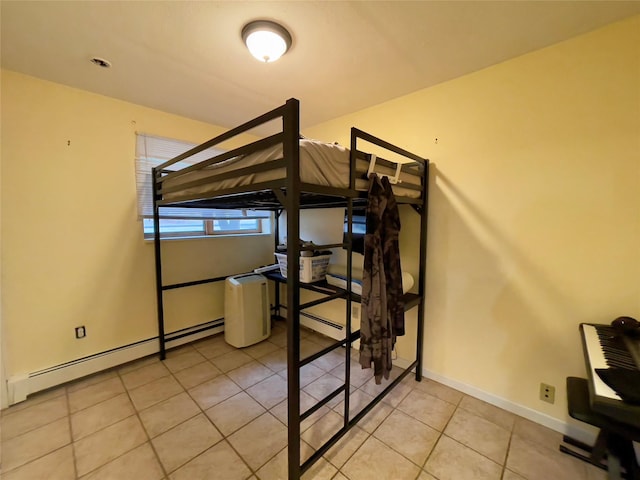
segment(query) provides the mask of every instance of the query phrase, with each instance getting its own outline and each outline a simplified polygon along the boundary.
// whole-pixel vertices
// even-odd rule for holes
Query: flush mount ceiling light
[[[248,23],[242,30],[242,38],[250,52],[256,59],[266,63],[274,61],[281,57],[290,48],[292,41],[291,35],[284,27],[274,22],[263,20],[259,20]]]

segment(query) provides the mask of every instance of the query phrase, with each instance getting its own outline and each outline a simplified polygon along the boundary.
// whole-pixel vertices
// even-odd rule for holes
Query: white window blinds
[[[140,218],[153,218],[152,168],[157,166],[187,151],[196,145],[184,141],[138,133],[136,137],[136,155],[135,160],[136,182],[138,201],[138,213]],[[160,208],[160,218],[183,219],[230,219],[269,218],[270,211],[239,210],[200,209],[194,208],[171,208]],[[220,154],[222,150],[210,148],[191,157],[187,160],[173,164],[168,169],[177,170]]]

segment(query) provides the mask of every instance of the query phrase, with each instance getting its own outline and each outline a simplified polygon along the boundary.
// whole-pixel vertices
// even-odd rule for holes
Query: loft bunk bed
[[[297,242],[288,242],[286,278],[278,273],[264,274],[276,283],[276,313],[281,308],[280,285],[286,285],[288,434],[288,480],[298,480],[301,476],[411,372],[415,371],[416,382],[422,379],[422,357],[428,198],[428,160],[355,128],[351,129],[350,149],[306,139],[299,133],[299,100],[289,99],[285,104],[198,146],[154,168],[152,174],[153,179],[156,277],[160,358],[165,359],[167,341],[201,332],[197,329],[186,332],[165,333],[163,299],[165,290],[221,281],[227,277],[218,277],[171,285],[163,285],[161,245],[159,230],[160,209],[175,207],[266,210],[276,212],[275,243],[279,241],[279,216],[286,211],[286,231],[289,239],[300,238],[300,213],[303,209],[344,207],[346,211],[346,230],[343,243],[313,246],[309,249],[328,249],[343,248],[347,251],[346,290],[322,282],[302,283],[299,277],[299,256],[306,248]],[[354,210],[367,206],[368,175],[373,172],[390,177],[397,204],[410,204],[420,217],[418,293],[405,293],[403,299],[405,311],[417,307],[415,359],[366,406],[353,416],[349,409],[351,356],[352,344],[359,339],[360,331],[351,331],[351,303],[360,301],[360,296],[352,292],[352,223]],[[343,298],[346,302],[344,337],[307,358],[300,358],[300,313],[308,307]],[[300,369],[315,360],[341,348],[345,350],[345,380],[341,386],[304,412],[300,411]],[[300,441],[302,421],[341,394],[344,398],[343,426],[307,459],[301,463]],[[282,120],[279,132],[183,168],[175,168],[193,156],[274,120]],[[322,298],[301,304],[301,288],[323,294]],[[359,149],[362,142],[375,150],[403,160],[391,161],[377,153],[368,153]]]

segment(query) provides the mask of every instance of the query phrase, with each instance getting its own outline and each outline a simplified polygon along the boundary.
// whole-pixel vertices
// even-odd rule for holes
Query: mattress
[[[299,161],[301,182],[318,185],[342,188],[348,188],[349,176],[349,150],[341,145],[304,138],[300,140]],[[171,178],[166,179],[163,183],[163,189],[170,189],[186,183],[279,159],[283,158],[283,147],[280,143],[255,153],[234,158]],[[193,186],[163,194],[166,200],[176,199],[186,195],[212,194],[220,190],[256,184],[286,178],[286,168],[278,168],[265,171],[219,180],[214,180],[204,185]],[[401,183],[393,186],[394,195],[415,198],[420,197],[420,191],[401,187],[403,182],[420,186],[420,177],[403,172],[400,177]],[[357,177],[366,174],[368,167],[368,162],[359,159],[356,164]],[[369,179],[361,178],[356,180],[356,190],[368,191]],[[387,167],[376,165],[376,173],[392,176],[395,174],[395,170]]]

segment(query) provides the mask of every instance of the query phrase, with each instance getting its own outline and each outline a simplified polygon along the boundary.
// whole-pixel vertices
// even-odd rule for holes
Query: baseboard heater
[[[142,358],[159,352],[158,336],[102,352],[31,373],[11,376],[7,381],[8,404],[11,405],[26,400],[28,395],[44,390]],[[215,320],[173,332],[166,335],[167,348],[173,348],[224,331],[224,319],[220,318]]]

